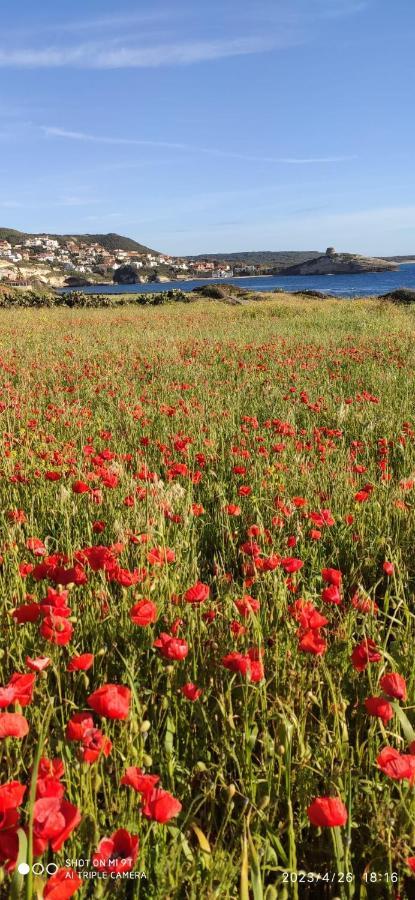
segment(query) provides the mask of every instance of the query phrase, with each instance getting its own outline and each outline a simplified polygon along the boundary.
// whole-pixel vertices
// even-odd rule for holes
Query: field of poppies
[[[414,649],[415,371],[415,313],[377,301],[303,301],[281,298],[238,308],[206,302],[151,309],[0,311],[1,514],[0,789],[0,897],[29,900],[101,897],[207,900],[282,900],[286,899],[415,897],[415,686]]]

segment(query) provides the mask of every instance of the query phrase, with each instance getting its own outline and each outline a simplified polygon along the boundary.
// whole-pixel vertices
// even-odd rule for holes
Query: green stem
[[[33,894],[33,837],[34,809],[36,796],[38,769],[43,747],[45,735],[47,731],[52,712],[52,706],[50,706],[45,716],[36,749],[35,757],[32,772],[29,797],[29,814],[28,833],[27,856],[27,863],[29,866],[29,870],[25,887],[25,900],[32,900]]]

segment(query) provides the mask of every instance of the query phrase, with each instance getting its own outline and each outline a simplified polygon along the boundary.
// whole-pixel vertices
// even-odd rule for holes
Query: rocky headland
[[[399,269],[398,263],[392,261],[379,258],[367,257],[357,254],[345,253],[337,253],[334,248],[329,247],[325,253],[316,258],[310,259],[295,265],[287,267],[279,271],[278,275],[324,275],[347,274],[355,274],[367,272],[379,272],[391,270],[391,271]]]

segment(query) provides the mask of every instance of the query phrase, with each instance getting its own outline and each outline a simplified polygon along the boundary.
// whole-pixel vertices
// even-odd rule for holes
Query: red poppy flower
[[[136,568],[131,571],[116,564],[106,568],[107,581],[115,582],[124,587],[129,587],[143,581],[146,573],[145,570]]]
[[[179,814],[182,808],[182,804],[167,791],[156,787],[152,792],[144,796],[144,804],[142,807],[142,814],[147,818],[158,822],[164,824]]]
[[[40,672],[47,668],[50,664],[52,660],[48,657],[39,657],[33,659],[27,656],[25,661],[28,668],[35,672]]]
[[[0,713],[0,739],[8,737],[23,738],[29,733],[29,725],[25,717],[18,713],[9,713]]]
[[[155,566],[162,566],[166,564],[169,564],[175,561],[175,555],[174,551],[169,548],[161,548],[155,547],[150,549],[147,555],[147,559],[149,564]]]
[[[26,514],[23,510],[19,509],[9,510],[7,513],[7,517],[9,521],[14,522],[20,524],[24,524],[27,520]]]
[[[369,663],[377,662],[382,659],[381,653],[379,652],[375,643],[371,638],[364,638],[359,644],[354,647],[351,657],[353,667],[360,672],[364,671]]]
[[[18,567],[19,575],[23,578],[25,578],[32,573],[35,567],[32,563],[20,563]]]
[[[318,629],[310,629],[301,635],[298,646],[301,651],[310,653],[316,656],[323,656],[327,649],[327,642],[321,635]]]
[[[129,613],[131,621],[136,625],[141,627],[145,627],[150,624],[155,622],[157,619],[157,607],[152,601],[143,598],[139,601],[131,608]]]
[[[74,713],[73,715],[67,724],[65,734],[67,741],[82,741],[85,734],[94,728],[94,723],[92,715],[87,712]]]
[[[105,529],[106,525],[104,521],[102,520],[97,520],[93,523],[92,528],[93,532],[98,534],[102,533]]]
[[[209,598],[210,592],[209,586],[199,581],[186,591],[184,595],[184,599],[189,603],[201,603],[205,601]]]
[[[250,540],[243,543],[240,548],[242,553],[255,559],[261,555],[261,549],[257,542],[253,541],[254,540]]]
[[[369,715],[380,718],[385,725],[388,721],[393,718],[394,712],[390,703],[382,697],[371,696],[365,700],[365,708]]]
[[[35,855],[40,855],[49,845],[54,852],[60,850],[66,840],[81,820],[80,810],[63,797],[42,797],[34,802],[34,826],[33,830]]]
[[[119,829],[111,835],[111,837],[103,838],[99,843],[97,849],[92,858],[92,865],[98,872],[107,873],[116,873],[118,874],[131,871],[138,857],[139,841],[138,837],[130,834],[126,829]]]
[[[407,780],[412,783],[415,779],[415,755],[409,754],[402,754],[392,747],[386,746],[378,755],[376,761],[378,766],[384,774],[393,780],[399,781],[403,780]]]
[[[342,580],[342,575],[341,571],[333,568],[323,568],[322,571],[322,577],[325,582],[338,588],[340,588]]]
[[[326,526],[331,526],[335,524],[335,521],[330,510],[328,509],[323,509],[318,512],[311,512],[309,515],[310,520],[320,528]]]
[[[300,570],[304,566],[304,562],[300,559],[288,557],[281,560],[281,565],[287,574],[292,574]]]
[[[94,654],[87,653],[72,657],[67,666],[67,672],[78,671],[87,671],[93,665],[94,661]]]
[[[18,824],[19,818],[18,807],[22,804],[24,795],[26,791],[26,786],[17,781],[11,781],[0,786],[0,830],[14,827]]]
[[[59,616],[63,618],[67,618],[72,614],[67,602],[69,595],[68,590],[56,589],[48,586],[47,591],[47,596],[40,601],[40,608],[42,616]]]
[[[65,867],[57,870],[48,880],[43,890],[43,900],[69,900],[78,890],[82,886],[83,881],[73,868]]]
[[[8,873],[12,872],[15,868],[17,861],[19,849],[19,841],[17,829],[12,827],[0,832],[0,864]]]
[[[0,709],[4,709],[15,702],[15,692],[11,686],[7,686],[5,687],[0,687]]]
[[[85,729],[82,738],[82,760],[90,764],[94,763],[101,755],[108,757],[112,749],[112,742],[97,728]]]
[[[64,786],[59,782],[64,774],[64,766],[62,760],[58,758],[50,760],[43,756],[39,761],[38,775],[36,785],[36,799],[48,796],[63,797],[64,793]]]
[[[337,797],[320,797],[314,799],[307,809],[307,813],[310,823],[318,827],[337,827],[345,825],[348,817],[347,810],[342,800]]]
[[[320,629],[328,624],[328,620],[316,609],[311,601],[307,601],[302,599],[297,599],[289,608],[289,612],[299,624],[301,628],[306,630],[311,629]]]
[[[34,687],[36,676],[29,674],[23,674],[15,673],[11,678],[6,687],[0,687],[0,709],[5,708],[9,705],[17,702],[22,706],[26,706],[30,704],[32,700]]]
[[[45,757],[41,757],[39,762],[38,773],[39,777],[43,777],[47,775],[53,775],[54,778],[60,779],[64,774],[64,766],[63,761],[59,758],[49,759]]]
[[[90,488],[85,482],[78,480],[72,483],[72,491],[76,494],[81,494],[86,493],[90,491]]]
[[[161,633],[158,638],[154,641],[153,646],[158,649],[164,658],[172,660],[182,660],[187,656],[189,649],[187,642],[183,639],[165,633]]]
[[[87,702],[90,707],[101,716],[112,719],[119,719],[123,720],[128,718],[130,705],[131,693],[130,689],[126,686],[113,684],[104,684],[87,698]]]
[[[94,572],[108,568],[112,564],[116,562],[115,555],[112,549],[104,545],[95,545],[97,546],[87,547],[76,553],[76,557],[79,562],[88,564]]]
[[[224,507],[224,508],[228,515],[233,516],[240,516],[241,514],[241,507],[235,504],[229,504]]]
[[[231,652],[222,658],[222,665],[226,668],[234,672],[238,672],[254,684],[262,680],[264,676],[264,671],[262,661],[259,653],[256,648],[251,648],[247,653],[243,654],[239,652]]]
[[[34,622],[38,620],[41,614],[41,606],[37,603],[33,602],[33,603],[22,604],[13,610],[12,615],[15,621],[19,624],[23,624],[29,622]]]
[[[266,572],[273,571],[281,565],[281,557],[275,554],[267,557],[263,557],[260,561],[256,560],[256,565],[259,569],[258,563],[260,563],[260,570]]]
[[[383,570],[388,576],[392,576],[394,572],[394,566],[391,562],[385,561],[382,566]]]
[[[234,601],[240,615],[244,618],[248,617],[252,614],[258,613],[260,609],[260,602],[256,599],[248,595],[244,595],[240,600]]]
[[[61,646],[68,644],[72,638],[73,630],[72,624],[64,617],[54,615],[45,617],[40,628],[40,633],[45,639],[54,644]]]
[[[248,629],[239,622],[235,620],[233,620],[230,624],[230,630],[232,634],[236,637],[241,637],[246,634],[247,630]]]
[[[397,673],[391,672],[393,673],[388,673],[382,676],[380,680],[380,685],[382,689],[388,696],[396,699],[405,701],[407,697],[407,689],[405,679]]]
[[[341,597],[338,586],[331,584],[322,590],[322,600],[325,602],[331,603],[335,605],[341,605]]]
[[[152,774],[144,774],[141,768],[133,766],[128,768],[121,779],[120,784],[132,787],[136,791],[143,794],[151,793],[160,780],[159,776]]]
[[[372,601],[369,597],[362,595],[361,596],[357,590],[351,598],[350,601],[353,607],[363,614],[369,614],[377,615],[379,609],[375,601]]]
[[[42,540],[36,537],[31,537],[26,540],[26,548],[31,551],[32,551],[35,556],[44,556],[47,551],[45,546]]]
[[[152,792],[160,780],[159,775],[144,774],[143,770],[136,766],[130,766],[122,777],[120,783],[132,788],[140,794],[148,794]]]
[[[193,702],[197,700],[201,695],[203,691],[191,682],[189,682],[181,687],[181,692],[186,699]]]

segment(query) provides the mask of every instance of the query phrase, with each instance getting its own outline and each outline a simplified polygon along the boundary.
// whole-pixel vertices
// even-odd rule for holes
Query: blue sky
[[[413,116],[415,11],[411,0],[290,0],[171,0],[167,3],[126,0],[43,0],[39,3],[23,0],[17,6],[3,3],[0,39],[0,224],[32,231],[83,232],[118,231],[157,249],[176,254],[264,249],[323,249],[330,243],[340,249],[382,254],[415,253],[415,178],[413,160],[415,129]]]

